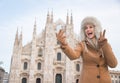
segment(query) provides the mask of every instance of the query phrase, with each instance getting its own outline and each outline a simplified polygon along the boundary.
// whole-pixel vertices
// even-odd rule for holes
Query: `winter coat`
[[[105,42],[103,46],[99,49],[98,50],[94,49],[91,45],[87,44],[85,43],[87,42],[81,42],[80,44],[79,42],[79,46],[78,44],[75,49],[72,49],[68,44],[66,45],[62,45],[61,47],[64,53],[72,60],[73,60],[80,57],[81,56],[83,60],[83,65],[81,75],[80,73],[79,83],[112,83],[111,80],[111,78],[108,70],[108,66],[112,68],[116,67],[117,63],[117,61],[115,57],[111,47],[109,43]]]

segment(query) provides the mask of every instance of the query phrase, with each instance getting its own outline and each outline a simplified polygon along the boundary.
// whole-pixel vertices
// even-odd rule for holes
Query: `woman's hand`
[[[98,39],[98,43],[99,47],[102,47],[103,46],[106,41],[107,43],[107,39],[105,38],[105,34],[106,30],[102,31],[104,32],[100,32],[100,38]]]
[[[66,35],[65,37],[64,32],[61,28],[60,31],[57,33],[56,34],[57,39],[62,45],[66,45],[67,44],[66,39]]]

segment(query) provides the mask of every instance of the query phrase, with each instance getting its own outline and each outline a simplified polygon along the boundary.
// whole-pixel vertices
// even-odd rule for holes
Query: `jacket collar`
[[[98,49],[97,41],[95,45],[91,40],[86,38],[85,41],[86,45],[90,47],[95,50],[99,50]]]

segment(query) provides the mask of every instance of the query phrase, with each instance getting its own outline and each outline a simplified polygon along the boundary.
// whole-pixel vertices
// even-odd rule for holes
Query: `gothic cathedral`
[[[74,48],[78,42],[78,38],[76,34],[74,32],[73,20],[72,13],[70,17],[67,12],[66,21],[67,22],[64,22],[60,19],[58,19],[55,23],[53,20],[53,13],[49,14],[49,12],[48,12],[46,20],[45,29],[38,35],[37,36],[36,29],[36,21],[35,21],[33,29],[33,36],[31,41],[25,45],[23,47],[22,42],[22,32],[19,36],[18,34],[18,30],[17,30],[14,44],[13,49],[13,54],[12,54],[10,70],[9,83],[78,83],[79,78],[81,69],[81,65],[82,61],[81,58],[80,58],[76,60],[72,60],[72,61],[64,54],[60,48],[60,44],[57,40],[56,37],[56,33],[59,29],[63,29],[67,38],[67,42]]]

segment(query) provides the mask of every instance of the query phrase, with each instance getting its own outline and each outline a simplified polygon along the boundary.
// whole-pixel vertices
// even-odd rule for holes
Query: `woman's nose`
[[[87,27],[87,30],[90,30],[90,27]]]

